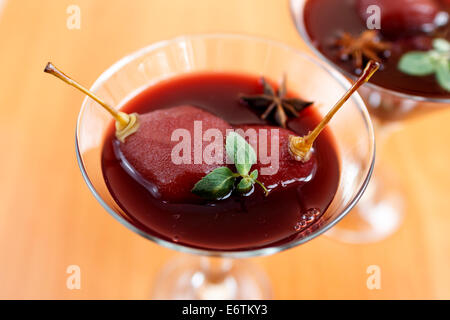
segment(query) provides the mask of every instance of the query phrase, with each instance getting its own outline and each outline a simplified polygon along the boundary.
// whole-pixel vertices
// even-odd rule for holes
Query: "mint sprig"
[[[400,60],[398,66],[399,70],[407,74],[414,76],[426,76],[435,74],[437,81],[441,87],[450,92],[450,42],[444,39],[433,39],[433,49],[428,51],[412,51],[403,55]]]
[[[227,167],[220,167],[214,170],[197,182],[192,190],[193,193],[203,198],[210,200],[220,200],[226,198],[235,190],[241,194],[248,194],[253,188],[256,183],[264,190],[266,196],[269,192],[263,184],[257,180],[259,174],[258,170],[254,170],[250,173],[251,168],[257,161],[256,152],[249,143],[241,136],[234,132],[230,132],[227,137],[225,149],[228,157],[232,160],[238,172],[234,172]]]

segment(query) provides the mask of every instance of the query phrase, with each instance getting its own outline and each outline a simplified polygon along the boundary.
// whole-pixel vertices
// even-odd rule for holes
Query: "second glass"
[[[341,241],[352,243],[366,243],[380,241],[395,233],[402,223],[404,211],[404,200],[400,180],[395,171],[391,169],[389,163],[382,157],[378,157],[373,178],[364,196],[353,210],[329,235]],[[450,106],[450,99],[446,97],[438,98],[428,98],[416,95],[401,93],[369,83],[358,90],[365,102],[374,121],[378,150],[381,150],[386,139],[393,131],[398,129],[402,120]],[[356,77],[328,59],[317,47],[309,35],[305,25],[305,6],[310,0],[290,0],[291,12],[295,25],[302,38],[312,51],[323,61],[330,65],[353,81]],[[337,5],[354,5],[354,1],[348,0]],[[330,36],[341,30],[334,30],[330,30]],[[331,14],[340,17],[338,11]]]

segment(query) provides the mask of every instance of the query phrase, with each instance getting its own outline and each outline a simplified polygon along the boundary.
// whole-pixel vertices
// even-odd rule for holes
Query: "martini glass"
[[[88,98],[84,100],[79,116],[76,134],[76,150],[81,171],[90,190],[106,211],[127,228],[160,245],[187,254],[175,259],[162,270],[154,288],[153,299],[262,299],[271,297],[270,285],[263,273],[245,260],[237,259],[273,254],[304,243],[329,230],[348,213],[362,195],[369,181],[373,167],[375,154],[373,130],[369,115],[361,98],[355,93],[329,125],[334,134],[340,162],[340,179],[337,192],[331,204],[319,220],[288,243],[270,245],[261,249],[238,251],[213,251],[194,248],[161,239],[135,226],[112,197],[103,177],[100,159],[106,131],[112,120],[110,115]],[[148,86],[177,75],[196,72],[235,72],[280,79],[286,74],[291,89],[304,99],[315,102],[319,112],[324,115],[350,87],[350,83],[341,75],[314,59],[283,44],[249,36],[231,35],[199,35],[185,36],[151,45],[120,60],[100,76],[91,89],[109,103],[120,108],[129,99]]]
[[[403,218],[404,202],[399,179],[395,171],[391,169],[387,161],[379,157],[376,162],[374,174],[366,193],[348,216],[335,228],[328,234],[332,237],[345,242],[354,243],[366,243],[380,241],[395,233],[401,225]],[[450,97],[434,98],[402,93],[381,87],[372,83],[368,83],[358,90],[366,104],[374,122],[377,143],[380,150],[386,140],[392,132],[399,129],[402,121],[413,117],[449,106],[450,102]],[[316,48],[306,29],[304,21],[304,7],[308,0],[290,0],[291,13],[297,29],[303,39],[309,47],[321,60],[340,72],[348,78],[353,80],[358,78],[330,60]]]

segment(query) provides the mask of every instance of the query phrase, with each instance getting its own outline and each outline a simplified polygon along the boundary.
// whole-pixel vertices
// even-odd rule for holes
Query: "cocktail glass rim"
[[[168,241],[149,234],[136,227],[119,214],[107,204],[98,193],[85,170],[78,143],[79,137],[78,132],[82,118],[83,111],[88,101],[88,96],[83,102],[77,121],[75,143],[77,160],[83,177],[88,187],[102,207],[119,222],[132,231],[143,237],[167,248],[173,249],[181,252],[205,256],[213,256],[231,258],[243,258],[270,255],[278,252],[283,251],[304,243],[326,232],[341,220],[356,204],[364,192],[369,182],[373,171],[375,160],[375,141],[373,129],[369,114],[361,97],[357,93],[351,98],[355,99],[366,125],[370,139],[371,146],[370,165],[368,172],[360,188],[342,212],[332,221],[318,230],[295,241],[281,245],[272,247],[266,247],[252,250],[238,251],[217,251],[202,249],[186,246]],[[268,43],[272,46],[277,46],[290,51],[310,61],[331,75],[344,88],[348,88],[351,84],[345,77],[336,71],[328,67],[316,59],[283,43],[263,38],[248,35],[228,34],[221,34],[206,34],[188,35],[180,36],[170,40],[165,40],[152,44],[126,56],[114,64],[99,76],[90,89],[94,92],[109,78],[130,62],[139,57],[149,52],[168,45],[172,43],[190,39],[227,38],[231,38]]]
[[[350,79],[354,80],[358,77],[344,69],[326,57],[317,47],[313,45],[312,41],[306,29],[303,17],[304,17],[304,9],[305,5],[308,0],[290,0],[290,11],[295,27],[304,41],[317,57],[326,62]],[[369,82],[364,85],[374,90],[399,97],[399,98],[408,99],[420,102],[449,103],[450,103],[450,98],[438,98],[421,96],[400,92],[390,89]],[[300,6],[296,4],[301,4]]]

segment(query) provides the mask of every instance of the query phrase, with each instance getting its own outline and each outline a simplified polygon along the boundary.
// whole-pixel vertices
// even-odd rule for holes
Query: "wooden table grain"
[[[0,136],[2,154],[0,160],[0,299],[148,299],[156,273],[175,253],[152,243],[129,231],[109,216],[91,195],[80,174],[75,157],[74,136],[76,118],[83,98],[78,92],[43,74],[42,69],[49,59],[68,70],[84,83],[91,84],[101,72],[124,55],[154,42],[183,34],[219,32],[251,34],[282,41],[297,48],[306,49],[291,22],[287,0],[198,0],[194,1],[172,0],[4,0],[0,6]],[[450,299],[450,147],[450,108],[404,123],[402,129],[389,138],[383,152],[401,176],[407,202],[404,223],[396,234],[381,242],[367,245],[343,244],[323,236],[304,245],[273,256],[253,259],[265,269],[271,278],[277,299],[416,299]],[[70,290],[66,287],[67,269],[71,265],[79,265],[81,270],[81,290]],[[366,285],[368,275],[366,271],[369,265],[378,265],[381,271],[381,290],[369,290]],[[67,8],[71,5],[78,5],[81,15],[80,29],[67,29]]]

